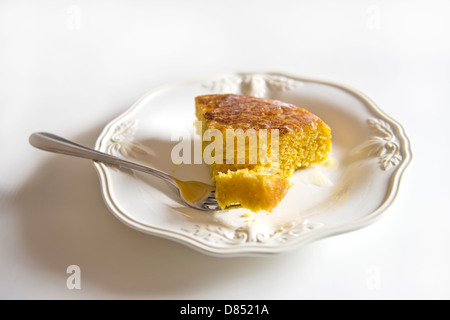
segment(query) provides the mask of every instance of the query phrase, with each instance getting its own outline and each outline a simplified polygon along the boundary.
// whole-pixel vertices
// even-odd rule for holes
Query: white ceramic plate
[[[401,175],[411,159],[410,143],[402,126],[382,111],[369,98],[357,91],[342,85],[316,80],[300,78],[278,73],[232,73],[192,82],[168,85],[149,92],[124,113],[108,124],[98,139],[95,149],[144,163],[169,173],[183,180],[211,181],[207,164],[174,164],[171,159],[172,148],[183,139],[198,139],[193,124],[195,120],[194,98],[198,95],[216,93],[240,93],[276,99],[303,107],[322,118],[332,128],[333,144],[331,158],[333,163],[295,171],[292,181],[294,185],[276,209],[270,214],[263,212],[253,214],[244,209],[215,213],[206,213],[183,206],[165,182],[144,174],[124,170],[99,163],[95,164],[99,174],[104,198],[112,213],[124,223],[140,231],[178,241],[202,252],[220,256],[268,255],[287,251],[314,240],[363,227],[376,220],[391,204],[398,190]]]

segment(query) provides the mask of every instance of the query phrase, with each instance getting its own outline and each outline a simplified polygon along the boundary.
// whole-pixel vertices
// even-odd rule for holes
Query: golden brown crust
[[[263,129],[278,129],[280,135],[295,131],[306,126],[316,126],[321,121],[318,117],[304,109],[280,101],[269,99],[236,94],[214,94],[212,95],[205,95],[196,97],[197,106],[201,107],[201,111],[205,120],[210,128],[222,129],[231,128],[236,129],[240,128],[245,130],[251,128],[256,130]]]

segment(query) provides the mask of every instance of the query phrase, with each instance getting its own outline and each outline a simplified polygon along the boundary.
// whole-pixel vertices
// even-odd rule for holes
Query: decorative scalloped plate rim
[[[254,256],[271,256],[290,251],[313,241],[360,229],[378,220],[386,210],[393,202],[397,195],[402,175],[412,159],[412,153],[409,139],[402,125],[387,114],[367,96],[359,91],[346,85],[324,80],[290,75],[278,72],[229,72],[227,73],[217,74],[207,78],[169,84],[161,86],[150,91],[133,104],[128,110],[108,123],[104,128],[96,142],[95,149],[99,151],[102,143],[111,133],[112,129],[124,120],[137,113],[144,104],[157,94],[163,91],[195,83],[206,83],[211,80],[234,76],[251,76],[257,74],[278,77],[283,77],[304,83],[314,83],[332,87],[347,92],[363,102],[368,109],[380,119],[396,129],[397,133],[397,138],[401,147],[399,149],[400,160],[391,171],[390,185],[388,187],[388,193],[380,205],[369,214],[344,226],[325,229],[318,229],[294,240],[279,246],[265,245],[230,246],[218,247],[195,237],[141,223],[128,217],[115,203],[107,173],[109,167],[105,164],[93,162],[99,176],[103,198],[110,211],[122,222],[130,227],[139,231],[178,242],[206,254],[219,257]]]

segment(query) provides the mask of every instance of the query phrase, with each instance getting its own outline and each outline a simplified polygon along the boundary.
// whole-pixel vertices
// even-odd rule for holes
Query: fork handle
[[[110,164],[125,168],[131,169],[147,173],[164,180],[177,187],[176,179],[162,171],[150,167],[131,161],[122,159],[87,147],[50,133],[43,132],[32,133],[29,139],[29,143],[33,146],[39,149],[55,153],[63,154],[92,160]]]

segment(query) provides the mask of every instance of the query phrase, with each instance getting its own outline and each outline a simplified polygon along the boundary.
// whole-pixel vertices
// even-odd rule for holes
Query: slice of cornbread
[[[331,150],[331,130],[320,118],[304,109],[280,101],[237,94],[215,94],[195,97],[197,119],[202,122],[203,147],[204,157],[213,139],[205,138],[212,130],[222,134],[222,148],[216,148],[212,155],[215,160],[210,165],[212,180],[216,182],[216,197],[219,203],[223,208],[233,203],[239,202],[243,206],[254,211],[263,210],[271,211],[284,196],[289,186],[289,179],[296,169],[319,163],[326,159]]]

